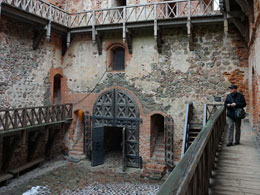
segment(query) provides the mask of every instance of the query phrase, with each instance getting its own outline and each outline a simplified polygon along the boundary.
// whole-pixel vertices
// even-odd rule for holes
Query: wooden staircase
[[[188,137],[187,141],[188,139],[188,147],[192,144],[195,139],[200,132],[202,128],[202,124],[198,123],[190,123],[189,126],[187,138]]]
[[[159,180],[164,176],[166,172],[165,153],[165,146],[164,137],[163,133],[159,133],[157,138],[155,146],[154,151],[150,160],[145,164],[144,165],[144,169],[142,174],[141,175],[142,177],[146,177],[152,179]]]
[[[205,126],[210,117],[214,115],[214,114],[222,104],[204,104],[203,115],[203,121],[200,121],[200,119],[196,118],[194,114],[194,110],[193,103],[188,103],[190,104],[186,104],[186,110],[185,119],[184,130],[183,141],[182,152],[182,156],[183,158],[184,154],[188,149],[193,142],[199,134],[203,127],[204,126]]]

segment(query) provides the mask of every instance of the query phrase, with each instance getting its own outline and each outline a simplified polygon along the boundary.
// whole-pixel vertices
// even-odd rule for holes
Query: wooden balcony
[[[64,105],[44,106],[40,107],[22,108],[14,109],[0,110],[0,135],[3,134],[8,134],[14,132],[21,131],[26,129],[40,127],[48,125],[58,124],[71,122],[72,118],[72,104],[62,104]]]
[[[51,29],[57,30],[67,34],[66,42],[69,47],[71,34],[80,33],[92,33],[92,39],[94,43],[100,44],[99,32],[103,31],[120,30],[122,31],[123,40],[128,42],[130,44],[131,40],[126,40],[131,38],[131,31],[137,28],[145,28],[150,27],[153,29],[155,38],[158,42],[160,27],[177,26],[187,26],[188,37],[191,35],[192,24],[223,22],[224,17],[220,10],[222,5],[219,4],[220,0],[175,0],[163,2],[159,2],[148,4],[131,5],[127,6],[93,10],[76,13],[68,13],[61,9],[53,5],[42,0],[0,0],[0,9],[4,15],[12,16],[30,23],[43,25],[42,30],[46,31],[46,36],[49,41],[51,34]]]

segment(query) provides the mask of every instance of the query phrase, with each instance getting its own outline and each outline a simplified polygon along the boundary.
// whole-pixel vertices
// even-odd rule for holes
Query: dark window
[[[125,52],[124,48],[119,47],[117,48],[116,48],[112,51],[113,55],[112,66],[113,70],[124,70],[125,68]]]
[[[53,94],[54,98],[54,102],[52,103],[56,104],[60,104],[61,102],[61,75],[55,75],[54,80],[54,92]]]
[[[126,0],[117,0],[115,1],[116,5],[117,6],[126,6]]]

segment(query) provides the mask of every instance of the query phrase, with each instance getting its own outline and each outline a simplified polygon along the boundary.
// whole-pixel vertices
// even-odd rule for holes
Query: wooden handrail
[[[55,123],[59,123],[63,122],[72,118],[72,104],[64,104],[60,105],[44,106],[36,107],[22,108],[10,109],[6,109],[0,110],[0,133],[5,133],[9,131],[22,130],[26,128],[33,128],[31,127],[46,125]]]
[[[177,194],[177,195],[194,194],[201,195],[208,194],[209,185],[211,173],[214,163],[216,153],[219,142],[222,135],[224,131],[226,123],[226,114],[224,106],[216,111],[214,115],[210,118],[205,126],[196,138],[192,144],[186,152],[182,159],[175,168],[166,181],[161,187],[159,191],[158,195],[168,195]]]

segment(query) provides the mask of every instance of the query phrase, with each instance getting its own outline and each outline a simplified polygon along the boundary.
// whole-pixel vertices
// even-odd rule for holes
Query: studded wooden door
[[[164,125],[165,131],[165,156],[166,164],[171,167],[175,166],[174,165],[173,152],[173,138],[174,126],[174,122],[171,116],[167,116],[166,118],[165,116],[165,121]]]
[[[93,129],[92,140],[92,145],[91,162],[91,166],[95,166],[100,165],[104,163],[104,127],[96,127]]]
[[[133,167],[139,167],[139,111],[136,104],[134,100],[130,95],[123,91],[118,89],[113,89],[113,90],[105,92],[99,97],[94,107],[93,116],[93,127],[100,126],[106,126],[125,127],[125,162],[126,166]]]
[[[90,160],[91,158],[91,137],[92,139],[91,130],[91,117],[89,113],[90,112],[84,112],[84,152],[88,159]]]

